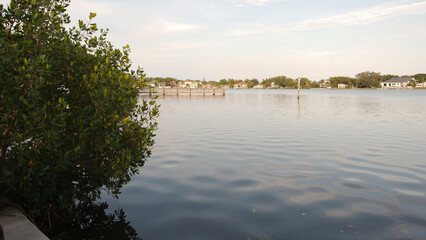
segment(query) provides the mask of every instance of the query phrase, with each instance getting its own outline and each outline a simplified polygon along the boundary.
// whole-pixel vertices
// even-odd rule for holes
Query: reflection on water
[[[51,240],[72,240],[76,239],[87,240],[103,239],[108,240],[142,240],[136,231],[126,219],[126,215],[122,209],[115,210],[113,213],[106,213],[108,206],[107,202],[99,203],[85,202],[87,203],[80,203],[74,212],[76,215],[71,224],[64,227],[64,233],[59,235]]]
[[[426,91],[321,90],[301,90],[300,102],[297,98],[297,90],[229,90],[225,96],[172,96],[160,97],[161,110],[155,148],[152,157],[138,175],[124,188],[119,200],[104,198],[112,207],[124,209],[132,226],[146,239],[372,239],[426,239],[426,233],[426,127]]]

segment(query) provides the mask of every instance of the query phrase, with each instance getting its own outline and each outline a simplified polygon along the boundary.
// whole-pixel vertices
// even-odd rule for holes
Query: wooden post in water
[[[163,96],[165,96],[165,89],[163,87]]]
[[[205,96],[205,88],[203,88],[203,96]]]
[[[215,95],[215,88],[213,88],[213,95]]]
[[[189,88],[189,94],[191,97],[191,88]]]
[[[180,88],[176,88],[176,91],[178,97],[178,89]]]
[[[300,78],[298,78],[298,100],[300,97]]]

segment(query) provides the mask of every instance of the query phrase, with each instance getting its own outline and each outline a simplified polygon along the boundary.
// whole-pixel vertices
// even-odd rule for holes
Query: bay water
[[[302,89],[300,99],[297,98],[297,90],[268,89],[267,90],[227,90],[226,96],[160,96],[156,102],[161,105],[152,157],[124,189],[118,200],[104,196],[111,209],[123,209],[130,224],[143,239],[356,239],[426,239],[426,90],[360,90]]]

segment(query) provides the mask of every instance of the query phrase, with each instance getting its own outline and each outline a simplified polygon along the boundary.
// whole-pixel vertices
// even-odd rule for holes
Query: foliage
[[[336,88],[338,87],[338,84],[342,84],[340,83],[346,84],[350,87],[358,85],[353,83],[356,83],[356,79],[348,77],[342,76],[338,76],[336,77],[331,77],[329,78],[330,84],[331,87]]]
[[[278,77],[269,78],[262,81],[262,83],[256,78],[250,79],[235,79],[231,78],[225,79],[221,79],[219,82],[215,81],[207,81],[203,80],[201,83],[204,85],[209,85],[213,87],[221,87],[228,86],[233,89],[235,83],[242,82],[247,83],[247,88],[253,88],[261,83],[264,87],[271,87],[271,83],[274,82],[276,87],[287,88],[297,88],[297,81],[293,79],[282,76],[276,76]],[[153,83],[157,85],[159,83],[163,83],[169,86],[173,86],[177,83],[184,81],[175,79],[177,78],[165,77],[167,78],[159,77],[150,77],[145,79],[148,83]],[[306,88],[319,87],[319,84],[316,82],[312,82],[307,78],[301,78],[301,87]]]
[[[219,84],[223,86],[227,85],[231,88],[233,88],[235,83],[240,82],[243,80],[238,80],[230,78],[229,79],[225,80],[227,79],[223,79],[219,81]]]
[[[319,88],[320,86],[320,84],[318,82],[314,81],[313,80],[310,84],[310,87],[313,88]]]
[[[382,82],[392,79],[390,78],[398,77],[397,75],[387,74],[385,75],[381,75],[380,77],[380,81]]]
[[[375,88],[380,87],[381,77],[380,73],[376,72],[372,72],[366,71],[367,72],[363,72],[356,74],[356,78],[358,79],[358,83],[356,87],[361,88],[370,88],[374,87]]]
[[[297,87],[297,83],[292,79],[285,76],[275,76],[277,77],[268,78],[262,81],[262,84],[267,87],[269,87],[273,85],[272,83],[273,83],[278,87],[289,88],[293,88]]]
[[[219,82],[219,85],[227,85],[228,83],[229,82],[225,79],[221,79]]]
[[[114,212],[108,213],[108,204],[104,202],[99,203],[87,202],[77,204],[79,205],[73,209],[72,219],[69,219],[68,224],[57,227],[57,232],[53,234],[52,240],[68,240],[79,239],[83,240],[98,239],[108,239],[131,240],[142,240],[136,231],[126,219],[125,212],[121,209],[115,210]]]
[[[258,85],[259,83],[258,79],[254,78],[252,79],[245,79],[244,82],[246,82],[248,87],[248,88],[252,88]]]
[[[388,80],[393,77],[395,76],[393,75],[382,75],[379,73],[366,71],[356,74],[356,78],[347,77],[343,76],[331,77],[329,78],[331,87],[336,88],[337,88],[340,83],[346,84],[351,88],[375,88],[380,87],[380,82]]]
[[[377,72],[372,72],[366,71],[356,74],[356,78],[343,76],[336,76],[328,78],[329,83],[324,79],[320,80],[319,82],[311,81],[307,78],[300,78],[301,82],[301,88],[311,88],[326,87],[330,86],[337,89],[339,83],[347,84],[349,88],[375,88],[380,87],[380,83],[388,80],[394,77],[398,77],[400,76],[390,74],[382,75]],[[271,87],[273,82],[275,88],[297,88],[297,79],[292,79],[285,76],[278,76],[262,80],[261,84],[266,88]],[[229,79],[221,79],[219,82],[215,81],[202,81],[202,84],[208,84],[215,87],[222,87],[227,85],[232,88],[235,83],[241,82],[245,81],[250,89],[261,83],[256,78],[243,80],[239,79],[227,78]],[[166,77],[168,78],[155,77],[151,78],[145,78],[149,81],[160,82],[168,84],[174,81],[178,82],[183,80],[178,80],[174,78]],[[418,82],[424,82],[426,79],[426,74],[419,73],[413,76]]]
[[[275,76],[277,77],[268,78],[262,81],[262,85],[266,87],[272,87],[272,86],[274,82],[275,87],[288,88],[297,88],[298,86],[298,80],[296,79],[289,78],[285,76]],[[316,86],[320,86],[317,84],[313,84],[308,78],[302,77],[304,78],[300,78],[300,87],[303,88],[310,88]]]
[[[413,76],[418,82],[422,82],[421,83],[426,81],[426,74],[424,73],[417,73],[419,74],[416,74]]]
[[[165,83],[173,81],[177,81],[177,79],[176,78],[168,77],[147,77],[144,79],[148,82],[154,81],[157,82]]]
[[[70,0],[12,0],[7,8],[0,4],[0,140],[1,144],[0,161],[0,192],[19,204],[34,217],[50,216],[49,213],[70,209],[75,202],[96,199],[99,195],[102,187],[114,194],[118,194],[121,187],[129,181],[131,175],[136,174],[150,155],[158,111],[155,101],[138,99],[139,90],[143,85],[143,70],[130,71],[129,46],[125,46],[122,50],[116,49],[106,39],[107,31],[98,30],[95,23],[79,21],[79,26],[66,29],[65,24],[71,22],[66,10]],[[97,14],[90,13],[91,20]]]
[[[311,87],[311,83],[308,78],[303,77],[305,78],[300,78],[300,87],[303,88],[309,88]]]

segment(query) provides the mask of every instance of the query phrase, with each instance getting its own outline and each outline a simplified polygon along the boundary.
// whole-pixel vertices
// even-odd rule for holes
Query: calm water
[[[369,239],[426,239],[426,91],[343,90],[317,90],[301,90],[301,100],[297,102],[297,90],[228,90],[226,96],[167,96],[158,98],[161,109],[155,147],[152,156],[139,174],[124,189],[118,200],[106,197],[111,209],[122,208],[131,224],[142,239]]]

